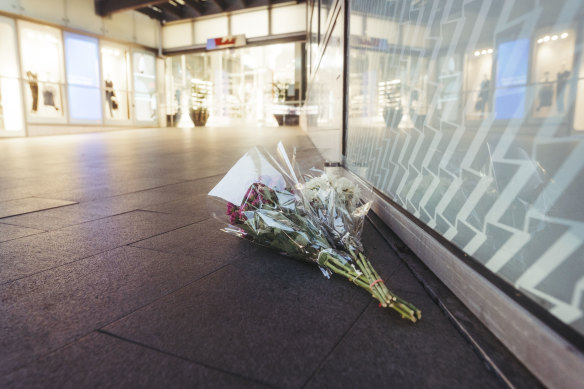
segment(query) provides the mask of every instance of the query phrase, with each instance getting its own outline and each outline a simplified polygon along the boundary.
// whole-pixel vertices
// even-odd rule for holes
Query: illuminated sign
[[[210,50],[219,49],[233,47],[238,47],[245,46],[246,42],[245,35],[234,35],[236,36],[231,36],[216,38],[211,38],[207,40],[206,50]]]

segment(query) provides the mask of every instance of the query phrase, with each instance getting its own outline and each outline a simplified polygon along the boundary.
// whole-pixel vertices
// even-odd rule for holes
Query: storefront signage
[[[246,42],[245,35],[241,34],[243,35],[227,36],[228,37],[212,38],[208,39],[207,42],[206,49],[209,50],[219,49],[233,47],[238,47],[245,46]]]
[[[361,48],[366,48],[376,50],[388,50],[388,42],[385,38],[364,37],[356,35],[351,35],[350,39],[350,43],[352,47]]]

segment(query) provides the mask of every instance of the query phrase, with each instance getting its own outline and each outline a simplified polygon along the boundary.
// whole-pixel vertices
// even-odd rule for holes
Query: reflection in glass
[[[534,54],[533,79],[537,86],[535,106],[534,117],[541,118],[552,116],[560,116],[564,114],[570,85],[569,84],[571,65],[573,63],[575,39],[573,30],[561,30],[554,33],[542,34],[534,46]]]
[[[497,65],[497,72],[495,98],[495,114],[497,119],[515,119],[524,117],[525,105],[525,98],[530,45],[530,40],[525,38],[502,43],[498,46]]]
[[[384,5],[374,1],[352,2],[350,16],[348,122],[345,156],[348,168],[363,177],[405,209],[494,273],[578,331],[584,334],[584,265],[584,209],[581,204],[584,190],[584,61],[581,41],[583,4],[575,1],[540,2],[537,9],[527,0],[513,1],[513,12],[502,12],[506,2],[498,0],[489,3],[473,2],[450,7],[448,2],[392,2]],[[325,100],[313,100],[319,111],[327,107]]]

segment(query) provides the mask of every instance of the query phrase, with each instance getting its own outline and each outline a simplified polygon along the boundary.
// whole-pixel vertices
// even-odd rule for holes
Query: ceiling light
[[[479,56],[480,54],[480,52],[479,51],[475,51],[474,54],[475,56]]]
[[[487,53],[492,54],[493,53],[493,49],[489,49],[488,48]]]
[[[544,39],[543,41],[543,38],[541,38],[537,40],[537,43],[543,43]]]
[[[551,40],[556,41],[554,40],[558,40],[558,35],[553,35],[551,38]]]
[[[564,39],[568,37],[568,33],[562,33],[560,37],[562,38],[560,39]]]
[[[481,54],[485,54],[488,52],[486,50],[482,50],[481,53]]]
[[[543,38],[544,42],[548,42],[550,40],[550,36],[547,36],[547,35]]]

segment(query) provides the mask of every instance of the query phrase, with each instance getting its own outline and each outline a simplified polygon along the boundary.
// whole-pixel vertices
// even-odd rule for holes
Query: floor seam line
[[[152,350],[165,355],[180,359],[187,362],[196,364],[206,368],[214,370],[223,373],[250,381],[258,383],[262,385],[267,386],[271,388],[279,388],[272,385],[254,378],[250,377],[214,366],[206,363],[188,358],[181,355],[172,353],[144,343],[130,339],[102,329],[98,329],[96,332],[115,338],[119,340]]]
[[[102,329],[132,314],[169,296],[191,286],[196,283],[206,278],[228,266],[233,265],[231,264],[240,258],[236,258],[236,259],[217,268],[197,278],[190,281],[185,284],[162,295],[128,312],[123,313],[123,315],[114,319],[111,321],[102,325],[99,329]]]
[[[52,267],[36,272],[5,282],[0,282],[0,288],[11,283],[33,276],[39,274],[65,266],[89,258],[111,251],[125,247],[131,247],[135,248],[148,249],[142,247],[136,246],[132,246],[136,243],[170,232],[175,231],[181,228],[187,227],[197,223],[192,223],[184,226],[173,229],[166,232],[151,236],[134,242],[122,244],[122,245],[111,248],[80,258]],[[173,254],[166,252],[158,251],[159,252],[169,254]],[[158,250],[151,250],[156,251]]]
[[[140,242],[160,236],[168,233],[176,231],[180,229],[192,226],[196,224],[198,224],[210,219],[211,218],[207,218],[200,221],[194,222],[189,222],[189,223],[179,227],[160,233],[141,239],[128,243],[124,244],[124,246],[128,246],[133,245],[139,242]],[[147,212],[158,213],[160,212],[147,211]],[[137,246],[131,246],[134,247],[139,247]],[[167,214],[161,213],[162,214],[166,215]]]
[[[31,211],[8,215],[2,216],[1,215],[0,220],[7,218],[21,216],[49,210],[54,209],[62,208],[70,206],[79,204],[79,202],[73,202],[75,203],[61,205],[59,206],[47,208]]]
[[[369,306],[373,303],[370,300],[361,311],[354,321],[353,321],[349,327],[337,342],[333,346],[329,351],[325,357],[321,360],[317,367],[304,383],[302,384],[301,388],[305,388],[314,378],[322,369],[332,354],[338,347],[342,342],[348,335],[355,326]]]

